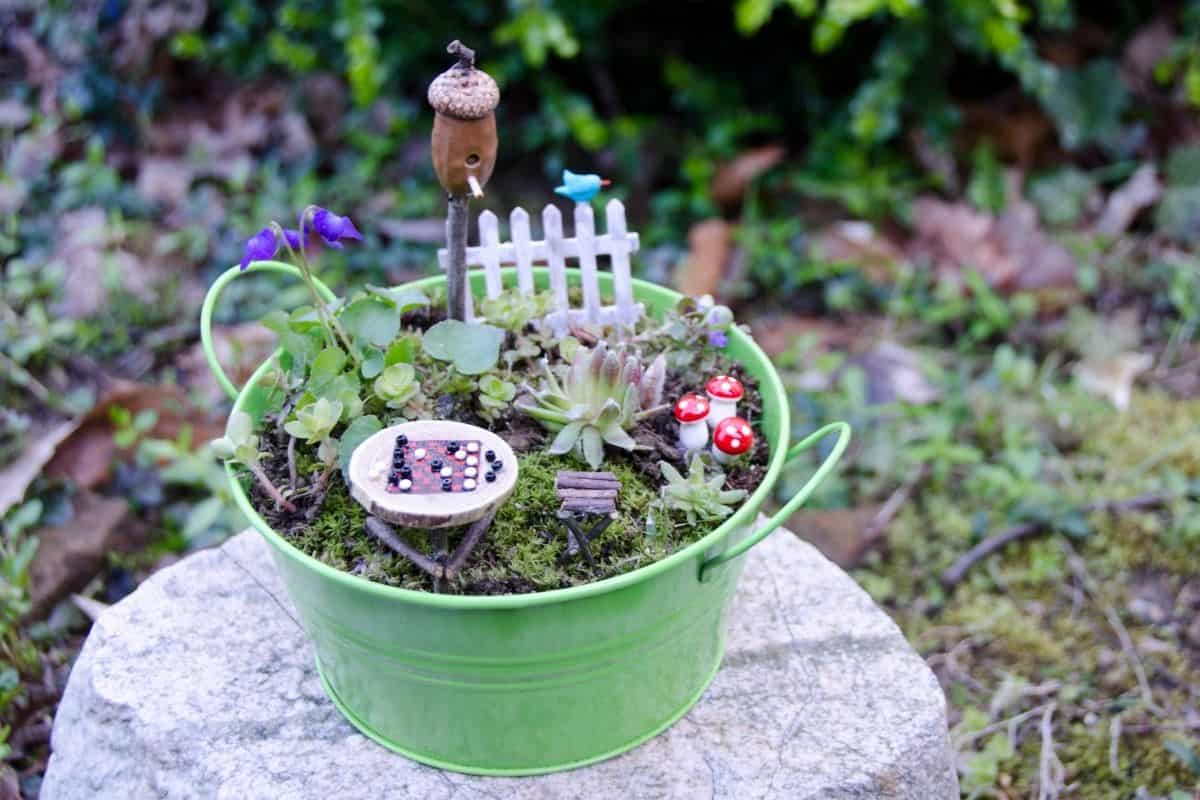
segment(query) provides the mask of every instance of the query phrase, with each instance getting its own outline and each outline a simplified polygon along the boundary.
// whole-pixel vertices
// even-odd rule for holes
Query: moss
[[[652,539],[645,535],[645,519],[658,490],[629,461],[618,458],[605,465],[622,483],[617,519],[590,545],[598,565],[590,570],[581,557],[565,560],[566,530],[554,514],[559,504],[554,491],[555,476],[560,469],[585,469],[585,465],[539,451],[518,455],[520,472],[513,496],[500,508],[487,535],[476,550],[452,590],[468,594],[526,592],[568,587],[628,572],[658,560],[702,537],[709,529],[689,526],[680,518],[672,518],[662,534]],[[298,548],[331,566],[374,581],[411,589],[430,590],[430,578],[405,559],[395,555],[364,532],[365,510],[351,498],[339,475],[335,475],[321,511],[308,526],[298,526],[287,535]],[[412,545],[426,552],[431,546],[425,530],[404,528],[399,531]],[[449,539],[453,549],[466,527],[451,529]]]

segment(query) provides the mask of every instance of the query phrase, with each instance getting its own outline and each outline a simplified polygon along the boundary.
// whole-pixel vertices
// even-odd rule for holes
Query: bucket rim
[[[728,332],[731,348],[744,351],[745,356],[734,359],[742,365],[755,360],[760,367],[759,390],[762,397],[772,396],[779,411],[775,435],[769,443],[770,452],[767,471],[759,485],[732,515],[699,539],[659,560],[629,572],[577,586],[522,594],[488,595],[450,595],[406,589],[377,582],[339,570],[302,551],[273,529],[251,505],[234,464],[225,462],[225,471],[235,503],[253,527],[282,555],[308,570],[345,588],[384,599],[449,610],[478,611],[510,610],[562,603],[603,595],[648,581],[671,571],[692,560],[703,559],[710,550],[735,532],[753,524],[764,501],[769,497],[783,470],[790,438],[790,409],[785,388],[774,364],[753,338],[740,328],[732,327]],[[655,283],[636,278],[632,280],[635,300],[647,300],[657,307],[670,307],[685,298],[683,294]],[[239,391],[230,413],[242,410],[251,388],[258,384],[278,356],[278,350],[262,362]],[[395,288],[430,290],[445,283],[445,275],[434,275],[399,285]],[[611,289],[611,273],[598,273],[601,289]],[[548,268],[540,267],[533,270],[535,279],[548,282]],[[482,272],[471,275],[473,290],[483,277]],[[505,278],[516,274],[515,267],[501,270]],[[578,268],[567,268],[568,277],[579,277]],[[697,582],[701,570],[697,564]]]

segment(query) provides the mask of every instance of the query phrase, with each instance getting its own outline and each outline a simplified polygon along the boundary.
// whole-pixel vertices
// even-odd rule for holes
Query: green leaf
[[[405,335],[399,338],[388,348],[385,357],[385,366],[391,366],[398,363],[412,363],[415,359],[418,349],[418,339],[414,336]]]
[[[352,453],[361,443],[382,429],[382,424],[378,417],[371,415],[357,417],[348,426],[341,437],[341,445],[339,453],[340,465],[344,479],[349,484],[348,468]]]
[[[735,24],[738,31],[744,35],[749,35],[755,33],[769,20],[775,5],[774,0],[739,0],[734,8]]]
[[[584,458],[593,469],[597,469],[603,464],[604,456],[603,440],[600,431],[593,426],[584,427],[581,433],[581,439]]]
[[[1172,739],[1164,742],[1164,747],[1192,771],[1195,775],[1200,775],[1200,758],[1187,742],[1177,739]]]
[[[1089,174],[1072,167],[1067,167],[1031,180],[1029,188],[1029,198],[1038,209],[1043,220],[1050,226],[1060,226],[1073,225],[1081,219],[1086,208],[1088,200],[1096,190],[1096,182]]]
[[[1046,110],[1056,124],[1063,146],[1069,150],[1075,150],[1092,143],[1113,143],[1120,131],[1121,119],[1129,103],[1129,94],[1120,76],[1117,64],[1113,60],[1102,59],[1093,61],[1078,69],[1061,69],[1042,102]]]
[[[411,309],[430,305],[430,298],[418,289],[402,287],[381,287],[368,284],[365,288],[370,293],[391,303],[401,313]]]
[[[366,354],[362,362],[361,369],[361,373],[364,378],[369,379],[373,378],[380,374],[386,365],[386,361],[384,353],[375,349],[371,349]]]
[[[389,345],[399,332],[400,324],[400,314],[397,308],[393,305],[372,297],[363,297],[349,304],[342,313],[340,319],[347,332],[359,343],[383,347]]]
[[[476,323],[466,323],[456,320],[445,320],[427,329],[422,340],[422,347],[427,354],[436,359],[451,362],[459,372],[469,375],[485,373],[496,365],[505,334],[501,329],[488,325]]]
[[[346,354],[337,347],[326,347],[318,353],[312,364],[309,381],[309,387],[316,393],[335,378],[341,374],[346,362]]]

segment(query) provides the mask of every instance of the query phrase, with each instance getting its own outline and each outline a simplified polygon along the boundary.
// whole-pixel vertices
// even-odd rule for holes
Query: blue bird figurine
[[[572,200],[577,203],[589,202],[599,191],[603,187],[610,186],[611,180],[603,179],[597,174],[577,174],[565,169],[562,174],[562,185],[555,188],[555,192]]]

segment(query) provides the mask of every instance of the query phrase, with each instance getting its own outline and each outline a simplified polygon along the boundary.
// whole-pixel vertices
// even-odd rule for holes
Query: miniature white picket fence
[[[593,209],[589,203],[577,203],[575,207],[575,237],[563,238],[561,213],[555,205],[546,205],[542,212],[543,240],[532,240],[529,214],[521,207],[514,208],[509,215],[511,241],[501,241],[497,214],[484,210],[478,217],[480,245],[467,247],[466,266],[484,268],[487,298],[495,298],[504,291],[501,267],[516,265],[517,289],[523,294],[534,293],[533,266],[548,265],[554,308],[542,321],[559,336],[565,335],[571,326],[583,323],[632,325],[644,315],[644,306],[633,299],[630,256],[639,246],[639,233],[627,231],[624,205],[614,198],[606,204],[606,233],[596,236]],[[577,259],[582,279],[583,308],[572,309],[569,304],[566,268],[569,259]],[[602,305],[598,279],[598,256],[609,256],[613,278],[613,305]],[[448,263],[447,249],[438,250],[439,263],[444,271]],[[474,319],[474,303],[467,292],[467,319]]]

